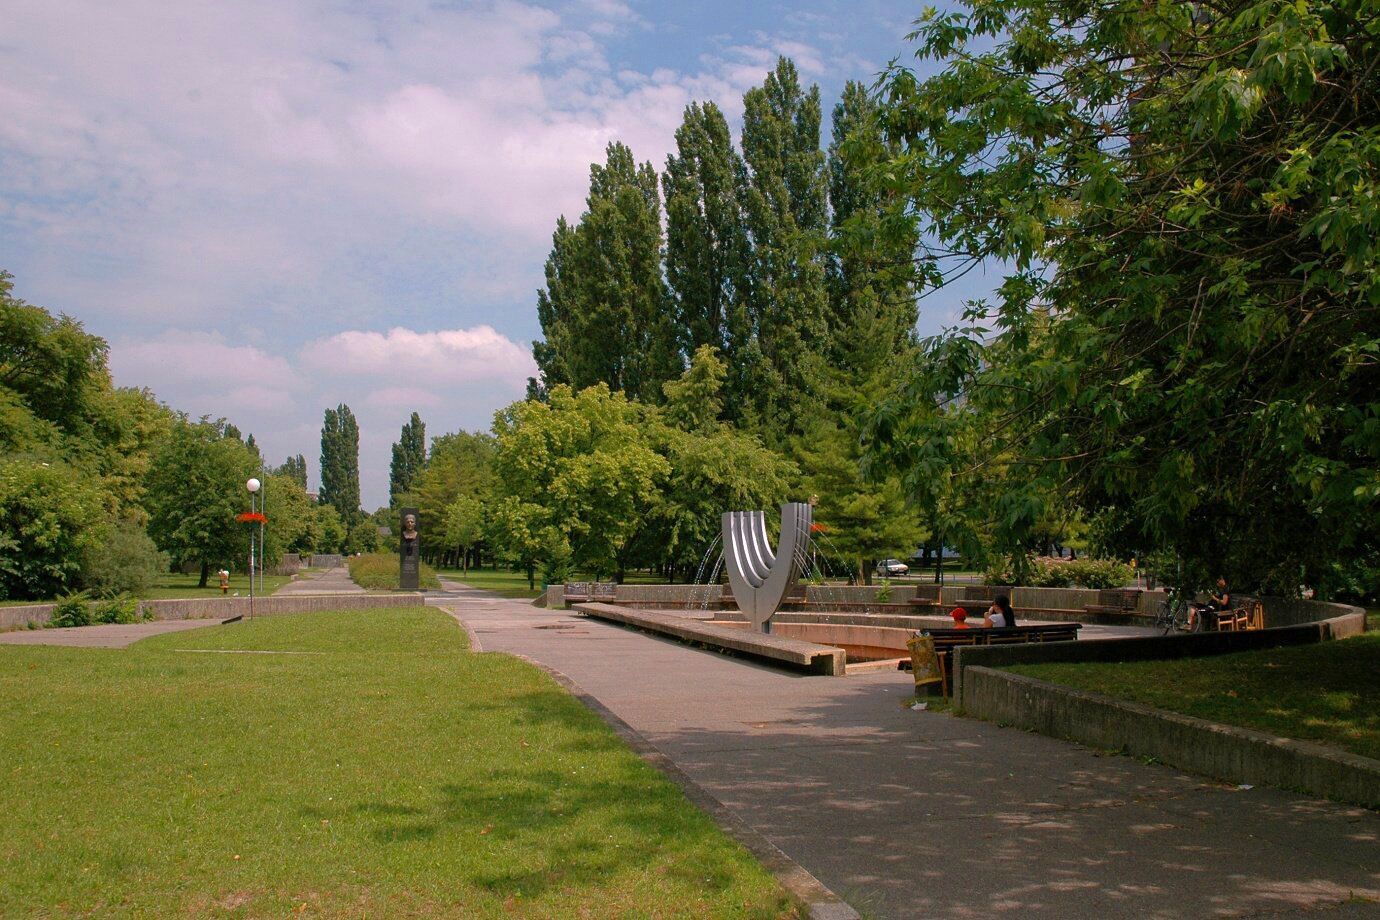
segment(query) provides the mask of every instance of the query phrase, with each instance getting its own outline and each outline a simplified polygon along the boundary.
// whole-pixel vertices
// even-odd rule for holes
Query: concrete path
[[[148,636],[218,625],[221,621],[217,619],[190,619],[147,622],[132,624],[104,624],[88,626],[0,632],[0,644],[27,645],[48,645],[78,647],[122,648]]]
[[[431,601],[446,606],[475,633],[484,650],[520,653],[561,672],[632,726],[701,787],[867,916],[892,918],[1316,916],[1326,918],[1380,917],[1380,815],[1269,789],[1236,790],[1133,760],[994,725],[901,707],[913,688],[901,672],[874,672],[841,678],[797,676],[575,616],[470,591]]]
[[[302,574],[292,581],[280,587],[272,596],[279,596],[333,594],[365,594],[365,590],[350,579],[348,567],[340,566],[313,573]]]

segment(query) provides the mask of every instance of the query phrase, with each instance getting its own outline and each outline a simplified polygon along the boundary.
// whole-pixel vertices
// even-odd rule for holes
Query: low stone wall
[[[339,567],[345,564],[343,555],[338,554],[314,554],[309,557],[309,566],[315,568],[334,568]]]
[[[1317,622],[1262,630],[1106,639],[1091,639],[1069,642],[987,646],[964,646],[954,649],[952,682],[955,698],[962,700],[966,669],[976,666],[997,668],[1020,664],[1142,661],[1214,656],[1236,652],[1316,643],[1335,637],[1328,622]]]
[[[1223,725],[987,667],[968,667],[963,679],[961,703],[964,714],[1139,757],[1151,757],[1175,767],[1235,783],[1271,785],[1372,808],[1380,807],[1380,761],[1306,742],[1280,738],[1252,730]]]
[[[317,595],[271,596],[253,599],[253,614],[257,616],[299,613],[327,610],[351,610],[424,605],[424,598],[421,594],[401,593],[393,595]],[[250,615],[250,601],[248,597],[207,597],[203,598],[140,601],[140,610],[156,620],[214,619]],[[0,608],[0,630],[45,625],[51,618],[56,605],[42,604]]]
[[[1285,626],[1318,622],[1328,624],[1331,638],[1342,638],[1366,632],[1366,614],[1364,609],[1357,606],[1332,602],[1265,596],[1260,599],[1264,607],[1266,625],[1270,627]]]

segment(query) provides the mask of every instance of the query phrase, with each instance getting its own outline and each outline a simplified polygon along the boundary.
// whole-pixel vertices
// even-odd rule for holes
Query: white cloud
[[[260,438],[271,458],[314,451],[323,407],[349,401],[362,417],[365,479],[386,482],[387,447],[411,409],[424,409],[432,432],[487,426],[493,410],[520,396],[533,367],[526,340],[538,333],[533,303],[555,218],[583,211],[590,165],[614,139],[661,168],[686,104],[713,98],[732,120],[741,114],[741,96],[786,51],[813,77],[839,61],[793,34],[727,34],[675,49],[645,5],[615,0],[568,0],[555,10],[520,0],[479,0],[447,6],[421,0],[325,5],[246,0],[236,2],[140,0],[14,0],[6,4],[0,70],[0,266],[14,272],[23,297],[77,316],[112,341],[112,368],[121,384],[147,385],[180,410],[228,417]]]
[[[313,341],[287,355],[272,354],[261,346],[230,343],[221,334],[190,330],[168,330],[153,339],[117,338],[110,346],[110,366],[117,385],[150,387],[162,400],[192,416],[225,417],[256,438],[269,462],[274,464],[300,452],[312,459],[312,470],[323,409],[344,402],[354,409],[361,428],[360,459],[366,505],[384,502],[391,445],[413,410],[422,413],[431,433],[488,427],[494,410],[524,395],[526,379],[537,371],[526,344],[508,339],[488,325],[470,328],[421,332],[397,326],[385,333],[351,330]]]
[[[357,331],[344,332],[307,345],[299,354],[303,365],[321,375],[359,377],[415,387],[430,387],[486,381],[509,385],[519,393],[536,369],[529,350],[498,333],[489,325],[469,329],[418,332],[399,327],[384,333]]]

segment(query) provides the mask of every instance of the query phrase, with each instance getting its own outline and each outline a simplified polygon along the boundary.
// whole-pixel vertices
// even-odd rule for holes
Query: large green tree
[[[903,150],[874,174],[897,203],[891,230],[913,217],[924,241],[919,268],[935,285],[977,259],[1008,268],[996,301],[974,306],[962,327],[930,343],[903,399],[878,419],[879,454],[908,472],[938,462],[977,482],[999,480],[1007,487],[978,503],[1005,548],[1022,547],[1056,495],[1090,511],[1120,510],[1122,549],[1164,547],[1184,560],[1189,583],[1223,571],[1240,586],[1292,589],[1301,582],[1326,584],[1336,566],[1375,557],[1380,475],[1380,351],[1375,312],[1380,301],[1380,43],[1371,0],[1244,0],[1206,5],[1016,0],[927,14],[918,31],[919,57],[940,62],[943,71],[926,81],[897,65],[883,83],[883,124]]]
[[[308,483],[307,468],[305,457],[300,454],[288,457],[281,466],[272,471],[274,475],[283,476],[291,479],[297,483],[302,490],[306,490]]]
[[[744,98],[742,151],[749,172],[744,204],[750,243],[746,306],[742,327],[733,331],[734,374],[742,376],[729,389],[748,398],[756,426],[771,442],[799,432],[813,408],[827,341],[828,298],[825,275],[828,217],[825,158],[820,146],[821,106],[818,86],[803,90],[794,63],[782,57],[763,85],[749,90]]]
[[[149,510],[149,531],[159,548],[170,556],[175,565],[194,563],[200,565],[200,586],[205,586],[211,566],[230,565],[248,556],[249,526],[236,521],[236,515],[249,510],[249,496],[244,483],[260,471],[259,458],[238,439],[226,436],[223,422],[178,420],[154,458],[148,474],[146,502]]]
[[[463,497],[486,503],[495,493],[494,460],[497,448],[493,436],[486,433],[458,431],[434,438],[426,465],[416,479],[410,499],[418,507],[420,515],[422,552],[433,559],[455,547],[446,536],[449,511],[456,500]],[[396,529],[398,523],[394,520],[389,524]]]
[[[899,144],[884,137],[878,101],[857,81],[849,81],[833,111],[831,142],[827,152],[828,181],[833,245],[828,264],[830,365],[863,383],[891,359],[908,355],[914,348],[917,317],[917,295],[912,257],[918,241],[914,222],[901,222],[894,232],[883,232],[895,194],[871,179],[873,170],[899,152]]]
[[[319,499],[322,503],[334,506],[348,529],[354,524],[360,513],[360,486],[358,452],[359,430],[355,417],[347,405],[341,404],[336,409],[325,409],[321,440],[321,485]]]
[[[697,351],[691,366],[680,379],[666,383],[666,403],[659,414],[649,418],[644,425],[653,448],[666,460],[666,474],[657,482],[662,497],[649,514],[646,528],[640,534],[640,562],[688,580],[695,577],[706,554],[719,535],[724,511],[773,509],[785,500],[798,472],[793,462],[764,447],[756,436],[719,421],[728,366],[706,344]]]
[[[621,575],[628,564],[638,530],[644,526],[658,497],[657,483],[668,471],[668,463],[650,445],[647,421],[649,410],[601,383],[576,393],[564,385],[551,389],[549,403],[521,401],[496,414],[494,426],[498,448],[494,464],[501,496],[493,508],[501,551],[516,553],[519,546],[502,546],[502,540],[520,540],[530,563],[530,548],[539,544],[555,554],[561,539],[567,543],[575,568],[600,576]]]
[[[665,273],[681,352],[690,357],[702,346],[711,346],[731,364],[744,326],[748,240],[742,200],[747,181],[745,164],[734,146],[728,122],[716,104],[711,102],[690,104],[675,135],[676,151],[670,155],[662,178],[667,218]]]
[[[678,352],[676,328],[668,311],[660,257],[662,241],[658,177],[650,163],[637,164],[630,149],[620,143],[611,143],[605,164],[592,164],[587,209],[572,231],[559,221],[547,267],[548,288],[539,295],[538,312],[546,341],[534,348],[534,356],[544,371],[546,386],[565,382],[579,389],[601,382],[638,400],[659,401],[661,383],[678,375],[683,365]]]
[[[413,412],[408,422],[402,426],[399,441],[393,443],[389,486],[390,506],[395,507],[399,504],[399,496],[411,491],[414,481],[425,465],[426,461],[426,449],[425,426],[418,413]]]

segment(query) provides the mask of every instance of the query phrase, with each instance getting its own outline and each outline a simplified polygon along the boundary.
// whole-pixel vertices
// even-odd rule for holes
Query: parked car
[[[909,566],[898,559],[891,558],[883,560],[877,564],[875,570],[876,574],[884,576],[903,576],[908,574],[909,570]]]

